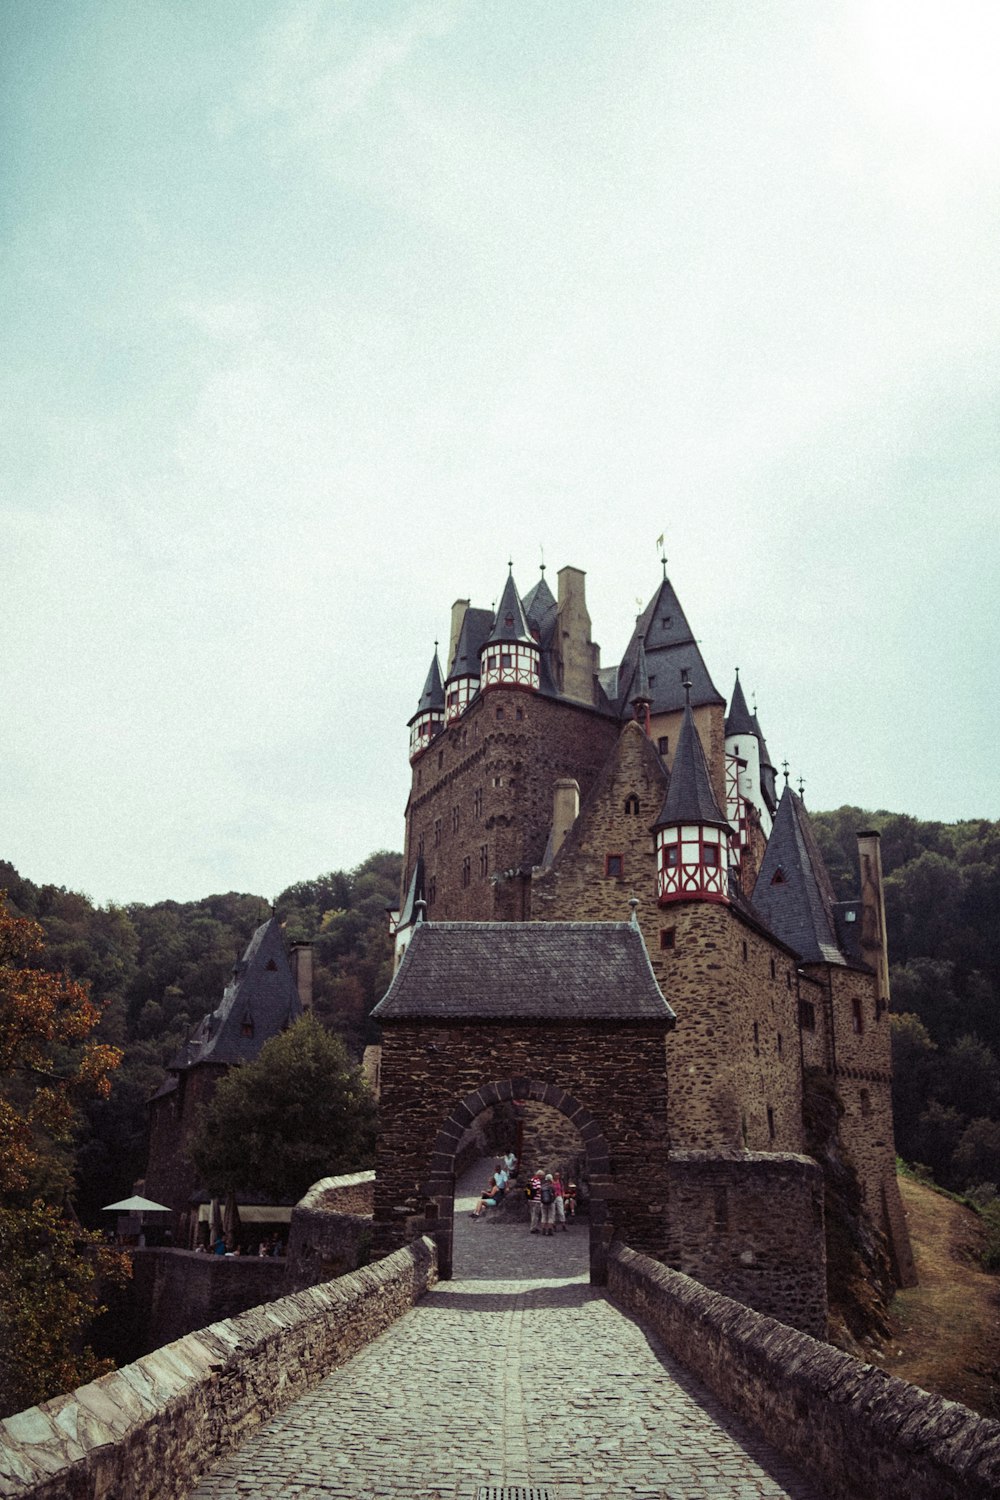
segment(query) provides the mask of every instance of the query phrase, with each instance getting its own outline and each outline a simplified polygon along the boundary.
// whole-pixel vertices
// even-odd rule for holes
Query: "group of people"
[[[483,1190],[478,1204],[470,1216],[473,1220],[481,1218],[488,1208],[495,1207],[504,1199],[510,1181],[517,1176],[518,1164],[516,1156],[512,1151],[508,1151],[501,1157],[497,1158],[490,1181]]]
[[[576,1189],[574,1184],[563,1185],[558,1167],[554,1173],[543,1174],[536,1172],[532,1177],[527,1191],[530,1202],[530,1233],[552,1236],[558,1226],[567,1233],[568,1225],[567,1220],[575,1217]]]
[[[552,1172],[544,1173],[539,1169],[533,1173],[524,1191],[530,1203],[530,1233],[552,1236],[558,1227],[567,1233],[569,1221],[575,1217],[576,1203],[576,1187],[574,1183],[563,1184],[559,1168]],[[478,1203],[470,1215],[474,1221],[482,1218],[488,1209],[497,1207],[503,1200],[512,1184],[516,1182],[519,1164],[514,1153],[509,1151],[497,1159],[489,1182],[483,1190]]]

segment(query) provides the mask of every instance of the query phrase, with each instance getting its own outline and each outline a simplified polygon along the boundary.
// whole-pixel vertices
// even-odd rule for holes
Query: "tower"
[[[443,727],[445,713],[445,698],[436,644],[435,651],[416,712],[409,721],[410,737],[410,758],[412,762],[431,742]]]
[[[539,690],[540,648],[529,628],[513,577],[511,566],[492,628],[480,652],[480,684],[483,692],[500,687],[515,687],[535,692]]]
[[[730,826],[716,801],[703,748],[688,701],[685,708],[666,799],[654,826],[657,860],[657,898],[661,907],[675,901],[697,899],[721,902],[728,900]],[[690,683],[683,684],[689,693]]]

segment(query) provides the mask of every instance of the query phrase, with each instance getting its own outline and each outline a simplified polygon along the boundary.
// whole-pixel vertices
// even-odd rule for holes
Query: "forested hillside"
[[[857,894],[856,829],[875,825],[882,833],[893,1002],[897,1147],[906,1160],[927,1165],[943,1186],[964,1190],[1000,1180],[1000,824],[979,820],[950,825],[917,821],[910,816],[846,807],[812,816],[838,898]],[[105,1007],[99,1035],[126,1051],[109,1099],[87,1105],[77,1152],[78,1209],[85,1222],[98,1224],[100,1205],[127,1194],[145,1164],[145,1102],[163,1078],[165,1066],[190,1029],[219,1000],[235,959],[271,908],[260,896],[230,893],[192,902],[96,907],[85,897],[52,885],[37,886],[0,861],[0,890],[6,887],[13,910],[39,920],[45,932],[48,964],[90,981],[94,998]],[[381,851],[350,872],[335,872],[290,886],[274,903],[289,941],[301,938],[315,943],[317,1015],[359,1058],[365,1041],[367,1017],[391,978],[391,948],[385,911],[398,897],[400,856]]]
[[[166,1066],[195,1023],[218,1003],[235,961],[241,955],[255,927],[270,914],[270,905],[259,896],[233,893],[206,897],[199,901],[95,907],[89,898],[53,885],[37,885],[0,860],[0,883],[14,912],[37,919],[45,932],[47,965],[90,983],[92,996],[103,1009],[97,1036],[124,1048],[124,1062],[113,1076],[110,1096],[85,1105],[76,1154],[77,1209],[84,1222],[99,1226],[101,1205],[131,1194],[133,1181],[144,1172],[146,1142],[146,1102],[165,1076]],[[368,1015],[391,979],[391,950],[386,910],[398,902],[400,855],[379,851],[350,873],[339,871],[291,886],[274,903],[288,940],[305,939],[314,942],[316,1014],[327,1027],[341,1036],[355,1060],[363,1050]]]
[[[962,1192],[1000,1183],[1000,826],[985,819],[951,824],[919,821],[908,816],[843,807],[832,813],[811,814],[838,898],[848,899],[857,891],[856,829],[876,826],[882,834],[893,1016],[894,1094],[897,1150],[907,1161],[926,1165],[940,1184]],[[979,1196],[990,1197],[989,1186],[979,1189]]]

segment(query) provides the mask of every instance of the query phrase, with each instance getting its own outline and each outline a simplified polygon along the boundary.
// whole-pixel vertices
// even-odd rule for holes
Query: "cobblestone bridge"
[[[529,1235],[526,1226],[470,1222],[471,1192],[484,1174],[476,1168],[456,1199],[454,1280],[441,1284],[398,1323],[304,1397],[282,1411],[202,1481],[191,1500],[468,1500],[799,1500],[825,1499],[766,1444],[745,1431],[647,1335],[588,1284],[586,1227],[548,1238]]]

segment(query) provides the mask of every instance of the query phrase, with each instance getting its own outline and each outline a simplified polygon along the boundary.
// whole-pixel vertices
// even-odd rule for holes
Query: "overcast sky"
[[[997,623],[1000,325],[1000,12],[993,0],[620,0],[356,0],[8,0],[0,13],[0,278],[4,328],[0,403],[0,853],[30,878],[82,889],[98,901],[190,899],[231,888],[264,894],[402,843],[408,775],[406,726],[455,597],[494,603],[511,557],[520,590],[567,563],[585,569],[595,636],[611,664],[660,578],[656,540],[718,688],[728,696],[738,664],[776,761],[787,757],[813,808],[853,803],[947,820],[999,815]]]

